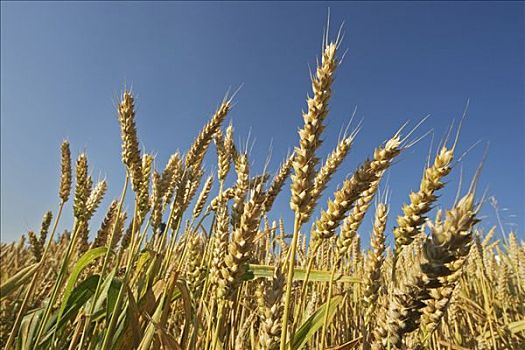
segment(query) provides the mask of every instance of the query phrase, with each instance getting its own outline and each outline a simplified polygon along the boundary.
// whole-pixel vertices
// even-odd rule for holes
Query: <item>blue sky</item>
[[[452,122],[459,119],[469,97],[470,105],[458,148],[460,153],[481,141],[454,169],[440,200],[445,207],[455,197],[461,170],[468,183],[483,155],[485,144],[491,143],[479,190],[497,198],[505,231],[513,228],[524,238],[524,137],[525,131],[524,6],[523,2],[435,2],[269,3],[75,2],[1,2],[1,241],[11,241],[29,229],[38,229],[42,215],[48,209],[56,210],[58,202],[59,148],[62,138],[70,139],[73,155],[86,150],[94,178],[106,178],[110,187],[101,211],[120,193],[124,171],[120,161],[120,140],[115,105],[124,86],[132,86],[137,98],[137,124],[143,149],[156,154],[159,168],[176,149],[185,151],[227,91],[244,83],[231,113],[238,140],[245,142],[251,132],[253,173],[262,170],[268,149],[272,145],[270,168],[274,171],[289,149],[296,145],[306,94],[310,92],[309,71],[319,57],[323,27],[330,6],[333,38],[340,23],[345,22],[342,48],[349,50],[336,76],[321,156],[327,155],[357,105],[357,120],[363,119],[363,126],[352,151],[328,189],[327,194],[381,143],[409,119],[413,125],[427,114],[431,115],[416,134],[435,131],[433,152]],[[390,229],[410,191],[418,188],[431,140],[429,136],[404,153],[388,174],[388,187],[391,192]],[[288,184],[280,197],[270,218],[290,218]],[[493,208],[487,203],[481,211],[487,228],[497,223]],[[59,230],[71,224],[72,211],[68,210]],[[362,235],[366,237],[371,218],[367,216]],[[97,215],[91,229],[96,230],[101,215]],[[211,159],[206,164],[216,167]]]

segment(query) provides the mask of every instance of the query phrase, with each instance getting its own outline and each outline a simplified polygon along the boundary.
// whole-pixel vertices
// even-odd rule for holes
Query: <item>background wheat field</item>
[[[164,161],[154,150],[161,146],[143,142],[141,126],[156,121],[141,114],[141,94],[126,83],[114,101],[115,138],[120,142],[119,165],[122,176],[115,189],[108,189],[108,179],[95,174],[86,148],[76,153],[67,139],[55,150],[61,161],[51,164],[59,175],[51,206],[37,227],[28,229],[19,239],[2,240],[0,254],[0,345],[6,349],[333,349],[525,349],[525,246],[519,226],[506,227],[499,205],[483,181],[491,151],[482,141],[470,144],[461,141],[467,129],[477,127],[471,120],[468,101],[456,119],[396,118],[394,129],[361,119],[356,109],[335,134],[328,130],[337,98],[335,82],[347,61],[349,41],[345,34],[349,24],[334,23],[334,8],[329,15],[317,14],[324,22],[318,29],[320,41],[309,38],[308,44],[321,49],[312,61],[303,109],[289,118],[299,131],[286,136],[290,152],[279,148],[256,152],[252,134],[240,135],[230,117],[242,101],[243,87],[228,89],[184,151],[175,150]],[[402,181],[394,175],[397,171],[418,175],[410,190],[399,194]],[[381,141],[360,153],[360,144],[368,146],[367,134],[371,130],[383,134]],[[436,135],[431,126],[443,122],[444,134]],[[172,113],[178,105],[166,100],[165,113]],[[188,125],[180,121],[176,132],[187,133]],[[412,156],[422,160],[420,165],[404,161]],[[261,96],[261,108],[273,103]],[[345,160],[349,157],[357,159],[351,167]],[[86,104],[100,103],[86,97]],[[401,196],[402,206],[392,199]],[[476,146],[483,152],[471,153]]]

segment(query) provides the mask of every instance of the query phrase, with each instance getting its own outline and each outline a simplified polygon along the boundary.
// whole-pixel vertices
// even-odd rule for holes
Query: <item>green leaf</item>
[[[187,286],[186,282],[180,280],[176,281],[176,287],[179,291],[182,298],[183,303],[183,307],[185,311],[183,314],[185,319],[184,328],[182,333],[181,342],[185,345],[188,339],[191,324],[193,324],[192,315],[196,315],[193,309],[192,304],[191,294]]]
[[[7,297],[21,286],[25,284],[34,274],[38,267],[38,262],[28,266],[22,269],[6,281],[0,285],[0,301]]]
[[[247,270],[243,276],[243,280],[248,281],[260,277],[268,278],[272,278],[275,268],[274,266],[253,264],[248,264]],[[331,271],[315,270],[310,271],[309,281],[314,282],[329,282],[331,275]],[[361,279],[353,277],[340,274],[336,274],[333,280],[337,282],[350,283],[362,283]],[[294,268],[294,280],[304,280],[306,275],[306,269],[302,269]]]
[[[516,334],[521,332],[525,332],[525,319],[524,319],[505,324],[508,329],[512,334]],[[489,339],[492,335],[492,333],[488,329],[484,334],[480,335],[485,339]]]
[[[62,300],[63,300],[60,308],[58,313],[57,322],[57,327],[61,322],[62,316],[67,306],[74,287],[77,282],[82,271],[91,263],[96,259],[100,257],[105,255],[107,251],[107,247],[99,247],[87,251],[84,255],[81,256],[74,266],[70,275],[67,281]],[[82,298],[84,304],[94,293],[94,289],[86,299]],[[78,292],[81,293],[87,292],[86,285]],[[97,278],[97,284],[98,282],[98,276]],[[86,294],[84,297],[88,295]]]
[[[153,259],[155,255],[154,252],[149,249],[144,249],[140,254],[137,260],[136,266],[134,269],[134,276],[131,281],[130,286],[137,286],[138,296],[138,300],[143,295],[148,286],[147,280],[144,276],[150,265],[151,260]]]
[[[147,263],[155,256],[155,252],[152,250],[147,248],[142,250],[137,260],[136,266],[136,270],[139,271],[143,270],[146,266]]]
[[[520,332],[524,332],[525,330],[525,319],[521,320],[520,320],[509,323],[507,326],[511,332],[511,333],[515,334]]]
[[[121,288],[122,282],[116,278],[112,278],[111,284],[109,289],[108,292],[106,308],[106,313],[107,315],[111,315],[115,307],[116,301],[118,297],[119,292]]]
[[[301,326],[297,331],[294,336],[291,342],[291,349],[296,350],[301,349],[319,329],[323,326],[324,322],[325,314],[327,310],[326,302],[315,311]],[[330,307],[328,311],[328,322],[330,322],[334,315],[338,305],[342,302],[344,296],[338,296],[331,298]],[[290,344],[287,346],[290,347]]]
[[[22,350],[29,350],[33,348],[34,336],[40,319],[44,309],[39,309],[30,313],[23,318],[20,329],[19,334],[17,341],[16,348]]]
[[[98,299],[95,304],[94,310],[94,314],[102,308],[103,304],[106,300],[109,292],[109,290],[115,274],[115,270],[114,270],[107,276],[101,286],[99,295]]]
[[[95,292],[96,287],[99,279],[99,275],[91,275],[79,284],[71,293],[67,301],[64,305],[64,311],[61,315],[60,319],[58,320],[57,329],[60,329],[64,325],[71,319],[75,317],[78,310],[92,297]]]
[[[96,259],[106,254],[107,247],[100,247],[89,250],[85,253],[77,262],[73,268],[71,274],[68,279],[64,292],[63,299],[59,315],[59,319],[65,308],[74,286],[77,282],[80,274],[88,265]]]

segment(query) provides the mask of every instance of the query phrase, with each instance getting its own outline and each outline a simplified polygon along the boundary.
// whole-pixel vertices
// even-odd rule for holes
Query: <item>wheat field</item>
[[[7,349],[426,349],[525,349],[525,242],[519,242],[514,232],[496,240],[495,228],[484,228],[478,214],[484,199],[477,189],[478,173],[450,207],[443,209],[438,197],[446,188],[447,178],[457,165],[456,138],[445,139],[426,167],[416,191],[408,194],[403,208],[391,208],[383,177],[400,155],[419,140],[406,126],[394,131],[329,195],[328,202],[321,201],[331,179],[355,143],[359,126],[337,141],[331,154],[319,154],[335,74],[342,57],[339,37],[332,42],[325,37],[319,62],[312,75],[312,84],[293,153],[284,159],[279,168],[258,173],[250,172],[250,155],[235,143],[234,127],[226,123],[235,95],[225,97],[186,153],[174,153],[165,166],[157,170],[153,155],[141,151],[136,124],[134,93],[125,89],[116,108],[121,131],[122,148],[121,159],[126,172],[121,195],[106,208],[98,208],[108,188],[104,180],[94,184],[85,152],[72,159],[67,140],[61,145],[61,173],[57,211],[44,214],[40,230],[29,231],[16,242],[1,245],[1,345]],[[276,197],[289,195],[293,223],[287,223],[271,209]],[[67,201],[73,201],[74,225],[63,233],[56,232]],[[363,232],[361,225],[368,211],[375,218],[371,232]],[[101,224],[91,220],[97,210],[106,211]],[[203,158],[208,152],[216,162],[205,169]],[[387,227],[387,217],[398,213],[395,227]],[[361,236],[370,238],[370,242],[361,243]]]

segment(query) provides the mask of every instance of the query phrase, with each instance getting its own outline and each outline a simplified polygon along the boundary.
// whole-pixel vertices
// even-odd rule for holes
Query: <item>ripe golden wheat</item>
[[[312,77],[312,88],[294,152],[285,158],[273,177],[269,173],[254,174],[248,154],[235,145],[233,125],[223,126],[233,105],[232,97],[225,98],[185,154],[174,152],[162,171],[150,153],[141,154],[135,120],[135,98],[126,89],[116,111],[121,128],[122,162],[126,170],[123,193],[109,204],[98,230],[92,219],[108,189],[105,180],[94,184],[89,172],[87,153],[77,155],[74,185],[69,142],[63,141],[57,214],[45,213],[39,234],[31,230],[16,243],[1,243],[0,343],[7,349],[430,349],[525,349],[525,242],[519,242],[514,233],[496,240],[493,228],[486,233],[478,224],[479,203],[474,186],[449,208],[431,213],[454,165],[455,146],[443,146],[424,172],[418,191],[412,192],[402,209],[392,208],[380,190],[385,171],[395,171],[395,158],[411,145],[401,128],[380,145],[339,186],[326,203],[320,203],[329,182],[357,140],[357,130],[341,138],[323,163],[319,152],[334,79],[340,61],[339,38],[334,42],[324,41],[321,60]],[[290,206],[293,214],[293,230],[286,232],[283,218],[271,208],[290,176],[291,184]],[[72,196],[74,225],[60,236],[56,233],[64,205]],[[206,171],[203,160],[210,147],[216,148],[217,173]],[[362,222],[372,207],[375,212],[371,232],[362,229]],[[395,229],[388,227],[386,218],[400,212]],[[369,249],[361,250],[361,237],[370,236]],[[391,237],[394,243],[391,249],[386,242]],[[312,229],[305,228],[311,218]],[[131,212],[124,208],[132,202]]]

